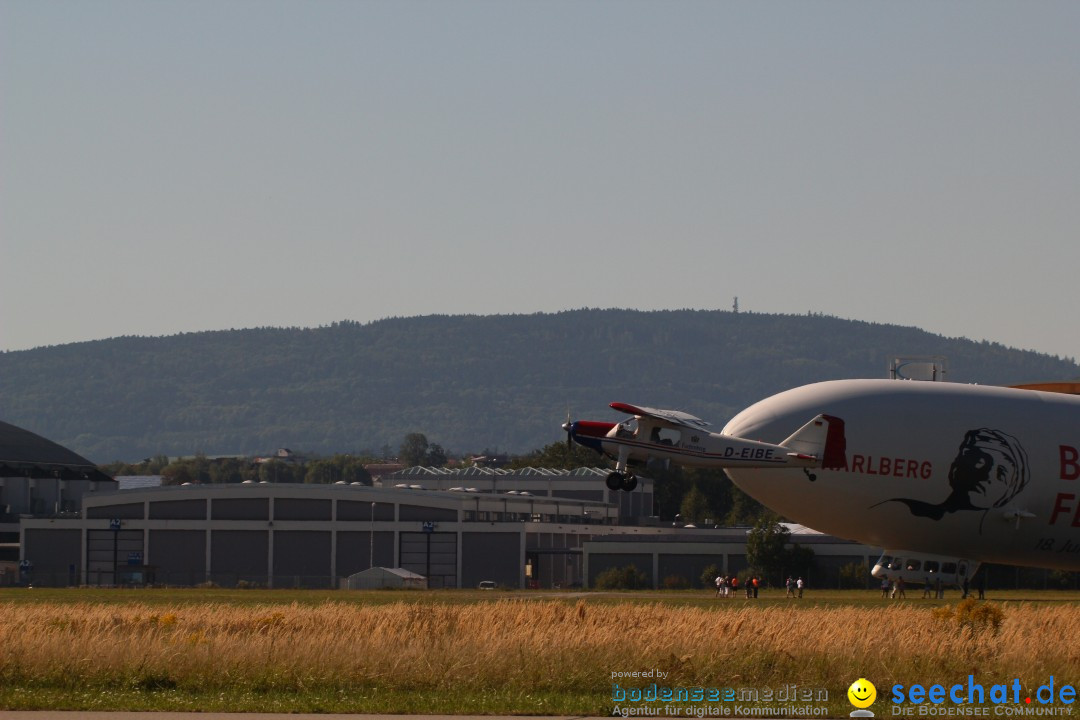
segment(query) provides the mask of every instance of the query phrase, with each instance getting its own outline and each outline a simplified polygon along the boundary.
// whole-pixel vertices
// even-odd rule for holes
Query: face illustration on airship
[[[967,432],[950,467],[948,475],[951,492],[944,500],[936,504],[910,498],[893,498],[884,502],[903,502],[913,515],[939,521],[948,513],[963,511],[986,511],[992,508],[1001,507],[1022,491],[1030,479],[1026,452],[1016,438],[999,430],[979,428]]]

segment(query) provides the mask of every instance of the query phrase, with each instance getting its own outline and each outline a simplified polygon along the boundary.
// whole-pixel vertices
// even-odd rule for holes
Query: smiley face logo
[[[851,685],[848,690],[848,698],[852,705],[857,708],[864,709],[870,706],[876,699],[876,688],[872,683],[864,678],[860,678]]]

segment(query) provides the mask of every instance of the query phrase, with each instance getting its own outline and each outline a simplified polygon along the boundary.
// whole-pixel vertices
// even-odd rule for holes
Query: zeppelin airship
[[[636,485],[632,467],[651,459],[666,459],[685,466],[722,467],[742,490],[788,519],[830,534],[885,548],[874,574],[903,575],[917,583],[938,572],[954,581],[973,575],[980,562],[1072,570],[1080,570],[1080,395],[1045,390],[898,380],[841,380],[809,384],[768,397],[740,412],[717,433],[704,421],[687,413],[612,402],[613,408],[632,416],[622,423],[579,421],[563,425],[571,439],[615,458],[616,467],[607,480],[609,487],[630,490]]]

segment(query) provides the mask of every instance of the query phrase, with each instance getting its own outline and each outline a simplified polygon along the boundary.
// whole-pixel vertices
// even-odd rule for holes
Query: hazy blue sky
[[[306,326],[432,313],[517,313],[591,307],[728,309],[736,295],[744,311],[827,314],[904,325],[1068,356],[1080,355],[1080,2],[872,2],[396,1],[12,2],[0,1],[0,350],[118,336],[272,325]]]

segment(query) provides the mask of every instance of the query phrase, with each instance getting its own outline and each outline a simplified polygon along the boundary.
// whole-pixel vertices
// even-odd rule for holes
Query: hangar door
[[[114,585],[126,583],[141,584],[144,580],[142,574],[143,530],[87,530],[87,583],[93,585]]]
[[[421,532],[401,532],[400,537],[400,567],[428,578],[428,588],[457,588],[457,533]]]

